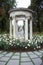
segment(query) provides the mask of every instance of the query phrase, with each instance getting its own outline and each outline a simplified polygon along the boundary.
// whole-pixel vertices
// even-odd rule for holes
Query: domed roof
[[[30,9],[26,8],[12,8],[14,9],[10,9],[9,12],[10,13],[14,11],[26,11],[32,13],[36,13]]]

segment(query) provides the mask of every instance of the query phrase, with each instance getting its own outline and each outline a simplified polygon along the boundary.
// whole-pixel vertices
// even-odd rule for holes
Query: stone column
[[[32,40],[32,19],[30,19],[30,40]]]
[[[26,17],[25,24],[25,40],[28,40],[28,19]]]
[[[15,27],[15,17],[13,20],[14,24],[13,25],[13,38],[16,38],[16,34]]]
[[[12,20],[10,18],[10,38],[12,38]]]

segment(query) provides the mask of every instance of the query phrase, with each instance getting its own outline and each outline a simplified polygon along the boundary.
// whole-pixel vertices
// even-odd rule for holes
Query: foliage
[[[36,32],[37,30],[38,32],[42,32],[43,31],[43,0],[31,0],[31,6],[28,7],[34,11],[37,12],[34,14],[34,17],[33,17],[33,26],[35,26],[33,27],[33,31]],[[36,14],[36,13],[38,13]]]
[[[18,39],[10,39],[8,35],[4,34],[6,35],[0,35],[0,49],[6,50],[17,49],[31,49],[35,50],[40,49],[43,44],[43,36],[33,36],[32,42],[31,40],[24,41],[26,40],[22,41]]]
[[[8,50],[10,48],[9,41],[10,43],[9,39],[8,35],[6,39],[6,33],[3,37],[3,35],[0,36],[0,48],[6,50]]]
[[[9,28],[9,16],[8,12],[11,8],[16,7],[16,0],[0,0],[0,31],[6,31],[7,30],[8,32]]]

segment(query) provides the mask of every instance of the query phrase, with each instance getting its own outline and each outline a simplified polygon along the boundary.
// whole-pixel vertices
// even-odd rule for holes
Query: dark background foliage
[[[36,14],[34,14],[33,19],[33,32],[43,32],[43,0],[31,0],[31,6],[27,7],[29,8],[36,12]]]
[[[9,32],[9,16],[8,12],[11,8],[16,7],[16,1],[14,0],[0,0],[0,30],[1,34],[3,32]]]

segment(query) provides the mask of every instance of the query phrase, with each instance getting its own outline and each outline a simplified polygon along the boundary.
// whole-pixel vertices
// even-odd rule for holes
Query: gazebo
[[[23,39],[28,40],[28,39],[32,40],[32,19],[33,19],[32,15],[33,11],[27,8],[13,8],[15,9],[11,9],[9,12],[10,16],[10,38],[19,39]]]

